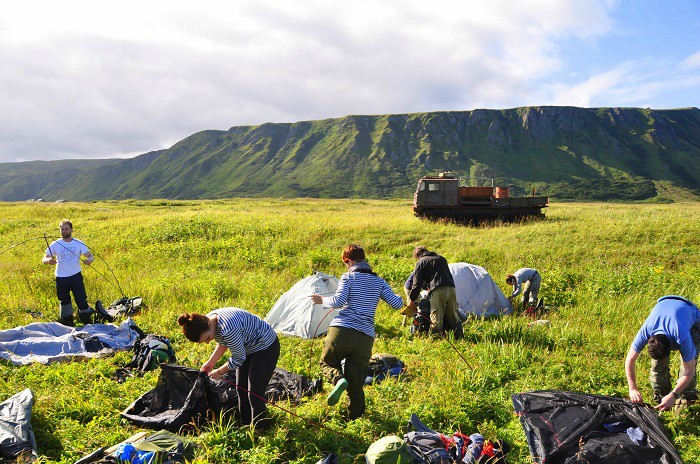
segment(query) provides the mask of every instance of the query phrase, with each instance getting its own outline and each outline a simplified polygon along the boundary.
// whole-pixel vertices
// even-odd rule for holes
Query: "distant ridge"
[[[227,131],[206,130],[187,137],[166,150],[153,151],[130,159],[50,161],[0,164],[0,201],[19,201],[37,197],[49,201],[61,199],[80,201],[107,199],[195,199],[241,197],[411,198],[417,179],[423,175],[448,170],[464,177],[468,185],[511,185],[516,194],[537,191],[559,200],[671,201],[700,199],[700,110],[696,108],[658,110],[635,108],[586,108],[541,106],[498,110],[481,110],[345,117],[333,119],[233,127]]]

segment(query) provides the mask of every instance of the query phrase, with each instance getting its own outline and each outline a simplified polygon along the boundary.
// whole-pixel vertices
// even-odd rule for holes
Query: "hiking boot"
[[[274,421],[272,417],[267,417],[258,420],[254,422],[254,433],[257,435],[263,434],[269,431],[274,425]]]
[[[95,310],[89,307],[86,309],[79,309],[78,311],[78,315],[80,322],[86,325],[92,323],[93,315],[94,313],[95,315]]]
[[[463,338],[464,337],[463,326],[461,322],[460,321],[454,329],[454,338],[455,340],[459,340]]]
[[[59,318],[61,320],[57,321],[66,326],[73,327],[74,327],[75,323],[74,321],[74,317],[71,313],[71,315]]]
[[[544,302],[543,298],[540,298],[537,302],[537,304],[535,308],[536,312],[538,310],[544,309]]]
[[[348,383],[345,378],[341,378],[336,384],[329,394],[327,398],[327,403],[329,406],[333,406],[337,404],[343,392],[347,389]]]

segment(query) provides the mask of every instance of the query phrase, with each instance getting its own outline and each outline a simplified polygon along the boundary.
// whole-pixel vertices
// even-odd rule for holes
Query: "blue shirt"
[[[219,345],[226,346],[232,354],[227,363],[230,369],[234,370],[241,366],[249,354],[261,351],[271,346],[278,337],[269,324],[256,315],[235,307],[229,307],[212,310],[207,316],[217,315],[218,319],[214,339]]]
[[[370,266],[365,262],[359,262],[339,279],[338,287],[334,296],[323,298],[323,305],[327,308],[341,308],[337,316],[331,321],[330,326],[350,328],[374,337],[375,333],[374,320],[377,306],[380,298],[395,309],[401,308],[403,304],[401,296],[395,294],[384,280],[371,272]]]
[[[691,302],[683,297],[670,295],[660,298],[643,324],[632,343],[632,348],[640,354],[651,336],[661,334],[665,335],[670,339],[673,350],[679,350],[684,363],[693,360],[697,354],[690,332],[691,327],[696,323],[700,322],[700,309]]]

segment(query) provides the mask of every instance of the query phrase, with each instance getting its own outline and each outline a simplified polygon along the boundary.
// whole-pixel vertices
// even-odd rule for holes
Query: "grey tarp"
[[[139,337],[138,328],[131,319],[127,319],[118,326],[113,324],[88,324],[81,328],[75,328],[66,326],[57,322],[35,323],[11,329],[0,331],[0,359],[5,359],[16,365],[25,365],[37,362],[44,364],[75,359],[101,357],[113,354],[115,351],[131,349]]]
[[[30,423],[32,407],[34,402],[34,398],[32,392],[27,388],[8,399],[0,404],[0,458],[5,459],[13,459],[29,451],[35,460],[37,458],[36,443],[33,431]]]
[[[526,436],[533,462],[543,464],[682,464],[681,458],[665,434],[656,412],[648,406],[634,404],[625,399],[586,394],[557,391],[537,391],[511,395],[515,412],[519,417]]]

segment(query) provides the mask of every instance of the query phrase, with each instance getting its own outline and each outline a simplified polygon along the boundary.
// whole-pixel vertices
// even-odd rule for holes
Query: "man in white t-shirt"
[[[60,301],[60,322],[66,325],[74,326],[73,308],[71,300],[71,291],[80,315],[88,315],[83,322],[89,321],[89,316],[94,312],[87,302],[87,297],[81,271],[81,261],[88,266],[94,261],[94,257],[85,244],[72,236],[73,228],[72,222],[64,218],[59,225],[62,238],[56,240],[49,245],[42,260],[42,264],[55,265],[56,287],[57,296]]]

